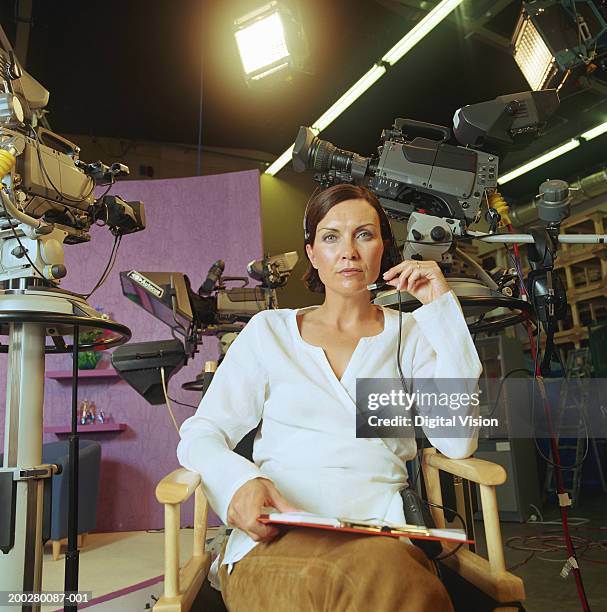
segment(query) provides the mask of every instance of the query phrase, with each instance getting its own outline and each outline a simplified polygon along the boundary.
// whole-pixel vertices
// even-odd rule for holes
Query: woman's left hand
[[[383,278],[385,282],[399,290],[405,290],[417,299],[423,304],[428,304],[441,295],[449,291],[450,288],[441,270],[436,262],[432,260],[428,261],[406,260],[384,272]]]

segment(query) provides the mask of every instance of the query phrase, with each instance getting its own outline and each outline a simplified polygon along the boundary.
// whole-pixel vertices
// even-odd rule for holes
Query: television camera
[[[430,259],[438,262],[463,308],[470,332],[496,331],[519,322],[526,322],[534,365],[533,378],[550,376],[553,354],[561,363],[563,377],[569,375],[553,342],[558,322],[566,317],[567,294],[555,268],[559,245],[563,243],[592,244],[607,242],[607,235],[560,233],[561,222],[569,216],[572,203],[578,200],[577,188],[559,179],[543,181],[532,206],[525,207],[533,224],[528,233],[514,234],[507,204],[498,192],[499,155],[539,134],[559,102],[556,89],[499,96],[494,100],[464,107],[455,112],[452,132],[450,128],[398,118],[391,129],[383,131],[378,154],[368,157],[341,149],[321,139],[309,128],[301,127],[293,149],[293,168],[300,172],[312,168],[316,173],[315,178],[324,188],[343,181],[365,185],[376,195],[389,216],[407,226],[403,254],[404,259]],[[559,456],[558,434],[553,427],[551,403],[542,380],[537,386],[546,418],[551,455],[545,458],[556,471],[556,486],[567,547],[571,559],[575,560],[575,548],[567,526],[567,506],[572,502],[564,487],[563,470]],[[477,262],[457,246],[458,242],[472,239],[513,245],[513,267],[490,274]],[[373,302],[404,310],[414,310],[420,303],[411,296],[380,286]],[[524,278],[517,245],[526,245],[530,273]],[[475,231],[469,227],[481,220],[484,205],[489,231]],[[582,603],[586,597],[576,564],[573,569]],[[542,327],[546,340],[541,364],[539,340]],[[580,406],[579,423],[586,423],[584,403]],[[500,385],[516,368],[501,378]],[[458,144],[450,143],[453,134]]]
[[[546,330],[548,343],[542,371],[548,371],[556,322],[566,314],[566,293],[553,268],[559,243],[594,243],[606,241],[607,235],[560,235],[560,224],[569,214],[573,191],[565,181],[551,179],[541,184],[536,204],[539,225],[526,234],[497,231],[503,225],[512,230],[508,216],[508,207],[498,191],[499,154],[525,145],[540,134],[559,104],[557,90],[542,90],[500,96],[493,100],[460,108],[454,115],[453,128],[407,119],[396,119],[392,127],[383,131],[377,154],[367,157],[340,148],[319,138],[310,127],[300,127],[293,150],[293,168],[297,171],[314,170],[315,180],[325,187],[344,182],[365,185],[376,195],[389,217],[406,226],[406,236],[402,253],[404,259],[430,259],[438,262],[461,303],[471,331],[496,331],[530,318]],[[457,245],[472,239],[510,244],[526,244],[532,271],[524,283],[519,266],[491,275]],[[379,287],[374,302],[398,309],[397,291]],[[420,304],[405,292],[400,308],[411,311]],[[489,231],[474,231],[470,227],[481,220],[485,207]]]
[[[0,471],[0,591],[19,592],[40,592],[42,585],[42,512],[43,482],[58,470],[55,465],[42,465],[42,436],[45,354],[73,352],[74,364],[72,392],[72,430],[69,453],[71,495],[68,519],[68,551],[66,555],[66,591],[77,591],[78,555],[76,544],[78,437],[77,432],[77,373],[78,351],[82,349],[104,349],[124,343],[132,335],[128,328],[99,313],[87,304],[86,297],[58,288],[66,273],[63,245],[83,243],[91,239],[89,231],[93,224],[106,225],[115,237],[113,255],[123,235],[145,229],[144,208],[142,202],[128,202],[108,192],[115,180],[128,174],[128,167],[122,164],[86,163],[79,159],[80,150],[75,144],[50,130],[44,116],[50,93],[21,67],[4,32],[0,29],[0,334],[9,337],[8,344],[0,344],[0,352],[8,352],[7,390],[3,462]],[[80,332],[104,330],[103,338],[86,344],[79,340]],[[95,189],[106,186],[103,194],[96,198]]]
[[[194,357],[204,336],[218,336],[221,359],[232,341],[252,316],[261,311],[277,307],[276,289],[285,285],[298,260],[298,254],[294,251],[249,262],[247,269],[249,277],[259,282],[259,286],[249,287],[247,277],[224,275],[225,263],[220,259],[212,265],[203,284],[195,292],[187,275],[175,272],[154,272],[124,271],[120,273],[123,294],[170,328],[174,340],[128,343],[112,353],[112,363],[121,376],[126,381],[151,404],[163,404],[167,400],[167,381]],[[183,388],[190,390],[199,390],[203,387],[205,376],[203,371],[195,380],[184,383]],[[242,286],[229,287],[227,283],[238,283]],[[178,334],[183,340],[176,339]]]

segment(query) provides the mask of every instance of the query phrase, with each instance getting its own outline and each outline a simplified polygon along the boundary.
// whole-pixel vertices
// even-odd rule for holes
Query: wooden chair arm
[[[179,468],[166,476],[159,482],[156,488],[156,497],[158,501],[163,504],[181,504],[189,499],[201,482],[201,475],[183,468]]]
[[[164,593],[154,606],[154,612],[185,612],[189,610],[207,575],[211,562],[210,553],[205,551],[208,508],[208,504],[201,487],[201,476],[181,467],[169,474],[160,481],[156,488],[156,499],[164,505],[165,523],[165,550]],[[187,501],[194,493],[194,528],[192,550],[192,555],[182,568],[180,566],[179,536],[181,504]]]
[[[439,454],[433,453],[424,453],[424,462],[432,467],[463,478],[482,485],[492,486],[501,485],[506,481],[507,475],[505,469],[501,466],[497,464],[477,458],[455,459],[451,459]]]
[[[484,559],[467,549],[462,549],[445,559],[444,563],[467,580],[499,602],[521,601],[525,599],[524,585],[521,579],[506,570],[496,497],[495,486],[505,483],[507,475],[503,467],[484,460],[474,458],[460,459],[451,459],[438,454],[435,448],[424,449],[422,466],[426,483],[428,501],[439,505],[430,509],[437,527],[446,527],[445,518],[442,509],[442,494],[439,474],[440,470],[479,484],[480,495],[488,558]],[[454,547],[444,543],[443,550],[450,550]]]

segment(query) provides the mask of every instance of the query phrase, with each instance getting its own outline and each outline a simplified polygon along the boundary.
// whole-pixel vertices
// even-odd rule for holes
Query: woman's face
[[[317,225],[313,247],[306,244],[306,250],[313,267],[317,269],[320,279],[325,286],[325,291],[331,290],[341,294],[354,294],[366,289],[367,285],[375,282],[379,274],[384,247],[378,213],[369,203],[362,199],[355,199],[345,201],[333,206]]]

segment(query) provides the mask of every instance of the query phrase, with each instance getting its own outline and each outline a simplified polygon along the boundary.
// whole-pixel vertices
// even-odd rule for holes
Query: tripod
[[[4,458],[0,473],[0,551],[0,591],[25,592],[40,592],[42,577],[42,517],[44,480],[57,471],[57,465],[42,465],[42,441],[45,353],[73,353],[72,422],[69,457],[70,473],[70,496],[68,526],[68,550],[66,557],[65,591],[78,591],[77,517],[78,447],[77,420],[77,363],[79,350],[102,350],[122,344],[130,339],[131,333],[128,328],[102,315],[89,306],[83,298],[67,291],[34,285],[32,279],[19,279],[13,288],[0,290],[0,335],[9,337],[8,346],[1,346],[0,351],[8,353],[7,390],[5,424]],[[109,334],[92,343],[79,344],[79,331],[106,330]],[[39,610],[40,604],[22,604],[22,611]],[[0,610],[14,610],[14,606],[6,607],[0,604]],[[66,343],[65,336],[74,336],[70,345]],[[76,609],[75,605],[66,604],[66,609]],[[45,344],[48,336],[53,344]]]

